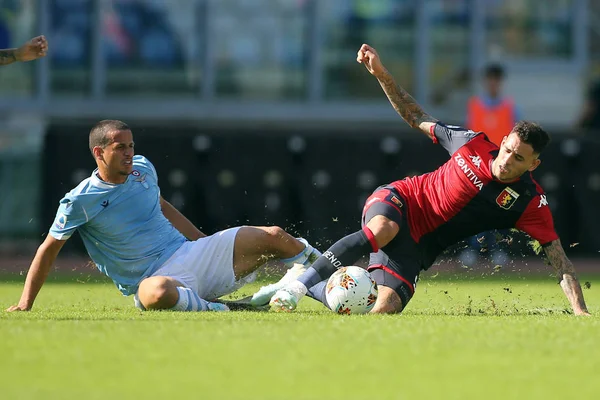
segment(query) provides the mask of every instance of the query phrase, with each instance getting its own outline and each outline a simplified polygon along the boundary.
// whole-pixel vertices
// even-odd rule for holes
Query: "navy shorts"
[[[401,227],[395,238],[382,249],[375,253],[371,253],[368,270],[377,284],[389,287],[397,293],[402,301],[404,308],[413,296],[418,278],[423,265],[419,247],[412,237],[406,219],[405,200],[391,187],[384,186],[377,189],[367,200],[364,207],[362,217],[362,226],[365,226],[375,215],[382,215],[395,222]]]

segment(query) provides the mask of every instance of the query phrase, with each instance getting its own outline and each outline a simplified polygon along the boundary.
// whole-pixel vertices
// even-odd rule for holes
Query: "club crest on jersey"
[[[148,174],[144,174],[140,176],[140,173],[136,171],[133,172],[137,172],[137,175],[134,174],[135,177],[136,175],[135,182],[141,183],[146,189],[149,187],[147,183],[146,182],[146,175]]]
[[[511,208],[516,201],[520,195],[508,186],[502,191],[496,199],[496,203],[502,208],[507,210]]]
[[[392,195],[390,199],[391,201],[399,207],[402,207],[403,205],[403,204],[399,198],[397,196],[393,195]]]

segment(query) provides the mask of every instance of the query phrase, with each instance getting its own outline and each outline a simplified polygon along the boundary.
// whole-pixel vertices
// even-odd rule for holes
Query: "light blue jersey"
[[[78,229],[90,257],[95,263],[99,270],[111,278],[124,295],[135,294],[140,281],[154,272],[179,249],[186,239],[164,216],[161,210],[159,198],[160,193],[156,171],[151,163],[144,156],[136,155],[133,159],[133,170],[124,184],[109,184],[98,178],[96,171],[62,198],[54,223],[48,233],[57,240],[66,240]]]

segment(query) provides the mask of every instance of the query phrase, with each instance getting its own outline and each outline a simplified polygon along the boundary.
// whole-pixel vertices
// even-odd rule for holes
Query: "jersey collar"
[[[102,180],[98,177],[98,169],[95,169],[92,174],[90,178],[90,181],[93,186],[103,189],[111,189],[115,188],[120,185],[108,183]]]

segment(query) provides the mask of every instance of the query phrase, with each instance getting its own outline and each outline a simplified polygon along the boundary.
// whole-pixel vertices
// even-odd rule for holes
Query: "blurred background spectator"
[[[470,98],[467,109],[467,113],[466,124],[467,128],[477,132],[481,131],[485,133],[492,142],[499,146],[504,138],[511,130],[515,123],[521,119],[520,114],[512,98],[503,94],[503,82],[505,78],[505,70],[500,64],[488,64],[482,74],[483,82],[483,93]]]
[[[512,98],[503,94],[503,85],[505,77],[505,70],[500,64],[494,63],[486,66],[482,74],[482,84],[483,92],[470,98],[467,107],[466,127],[477,132],[484,132],[493,143],[500,146],[503,139],[512,129],[516,122],[522,118]],[[467,240],[469,246],[460,253],[460,260],[466,265],[472,267],[481,257],[490,259],[494,265],[505,265],[509,260],[504,244],[504,239],[509,234],[508,230],[483,232]]]

